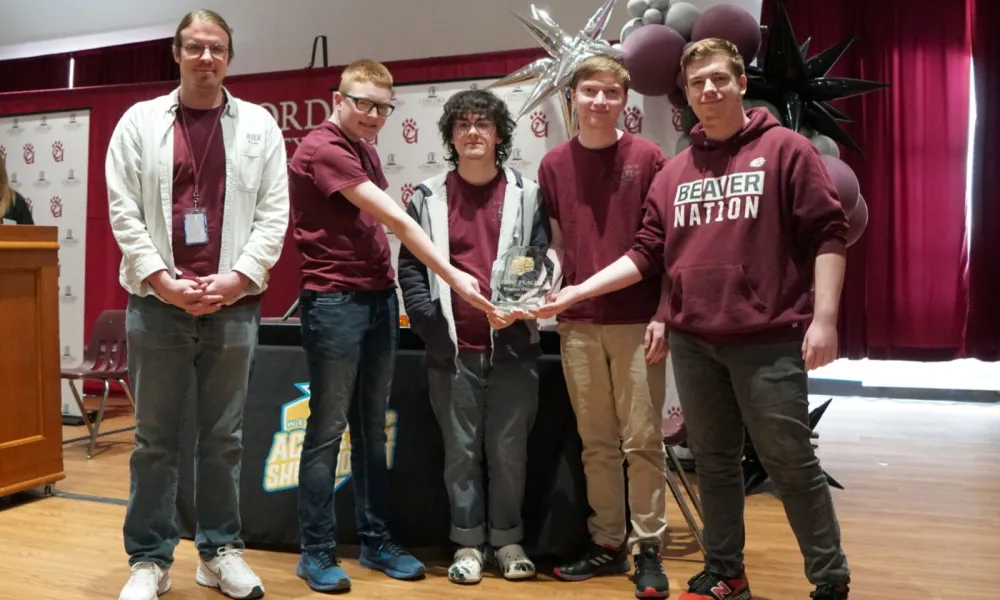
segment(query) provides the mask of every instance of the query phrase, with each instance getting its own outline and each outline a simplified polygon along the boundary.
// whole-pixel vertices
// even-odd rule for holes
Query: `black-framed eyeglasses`
[[[344,94],[342,95],[352,100],[358,110],[366,114],[370,113],[373,107],[375,108],[379,116],[386,117],[390,116],[395,109],[394,105],[386,103],[377,103],[369,99],[358,97],[348,94]]]

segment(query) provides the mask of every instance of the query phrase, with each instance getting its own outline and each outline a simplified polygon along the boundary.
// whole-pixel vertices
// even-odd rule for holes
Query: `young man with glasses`
[[[239,494],[243,413],[260,316],[259,296],[267,287],[268,273],[280,256],[288,224],[288,188],[285,146],[281,130],[267,109],[232,97],[222,84],[233,55],[232,32],[222,17],[212,11],[196,10],[183,17],[174,37],[174,55],[180,70],[180,87],[168,95],[134,105],[121,118],[111,138],[105,163],[111,228],[122,253],[120,282],[129,294],[126,322],[129,374],[136,400],[135,447],[130,460],[130,495],[122,534],[133,574],[120,593],[120,600],[152,600],[171,589],[169,570],[179,538],[174,516],[181,423],[192,373],[196,391],[193,414],[198,436],[195,464],[197,524],[195,543],[201,558],[195,577],[197,584],[218,588],[230,598],[253,599],[263,596],[264,586],[243,559]]]
[[[514,314],[485,314],[448,290],[447,286],[405,247],[400,250],[399,277],[410,326],[425,342],[429,374],[430,402],[442,432],[445,452],[444,480],[449,495],[451,519],[450,539],[459,546],[447,575],[453,583],[474,584],[482,580],[484,565],[491,557],[507,580],[533,578],[536,570],[520,544],[523,537],[522,505],[526,476],[527,444],[537,410],[539,338],[534,320],[518,320]],[[481,289],[489,289],[494,260],[513,246],[548,247],[548,228],[537,185],[504,165],[511,152],[515,124],[502,100],[486,89],[457,92],[446,104],[438,125],[452,170],[419,184],[406,209],[452,264],[475,275]],[[483,459],[486,455],[489,494],[484,493]]]
[[[386,454],[386,414],[394,372],[398,333],[398,302],[386,228],[470,304],[484,311],[493,309],[480,292],[477,279],[451,265],[420,228],[384,190],[388,187],[377,153],[369,141],[376,137],[391,113],[392,77],[384,65],[364,58],[348,66],[342,75],[331,118],[306,135],[294,153],[289,172],[294,238],[302,258],[300,303],[302,336],[310,377],[310,410],[302,450],[299,475],[299,514],[302,555],[296,572],[316,591],[342,591],[350,588],[350,579],[340,565],[336,550],[336,522],[333,508],[335,475],[340,441],[349,425],[351,444],[351,482],[354,492],[358,535],[362,545],[360,564],[398,579],[414,579],[423,576],[425,567],[391,539],[389,521],[389,477]]]

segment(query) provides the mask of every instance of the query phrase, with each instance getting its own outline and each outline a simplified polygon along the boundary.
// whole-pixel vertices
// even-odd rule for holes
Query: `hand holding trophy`
[[[493,266],[491,278],[492,302],[497,312],[503,315],[530,320],[534,318],[530,311],[543,305],[546,298],[557,285],[554,262],[547,255],[547,249],[534,246],[512,246],[497,258]]]

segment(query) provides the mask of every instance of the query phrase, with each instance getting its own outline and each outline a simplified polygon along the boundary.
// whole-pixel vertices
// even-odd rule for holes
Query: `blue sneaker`
[[[302,552],[297,568],[297,574],[300,578],[305,579],[312,590],[320,592],[343,591],[350,589],[351,583],[349,576],[339,565],[340,561],[334,550],[330,549],[326,551],[314,552]]]
[[[408,580],[420,578],[425,575],[426,570],[425,566],[408,552],[396,543],[390,540],[386,540],[375,545],[363,544],[359,560],[360,564],[366,568],[382,572],[395,579]]]

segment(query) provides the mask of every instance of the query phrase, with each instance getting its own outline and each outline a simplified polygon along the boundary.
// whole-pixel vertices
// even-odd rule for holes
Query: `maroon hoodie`
[[[812,314],[812,290],[815,258],[819,253],[845,253],[847,220],[819,153],[806,138],[782,126],[766,108],[749,110],[749,123],[732,138],[721,142],[709,140],[700,124],[692,130],[692,146],[671,159],[656,176],[649,192],[649,207],[629,257],[645,276],[666,272],[658,315],[672,328],[694,334],[718,344],[766,343],[801,339]]]

